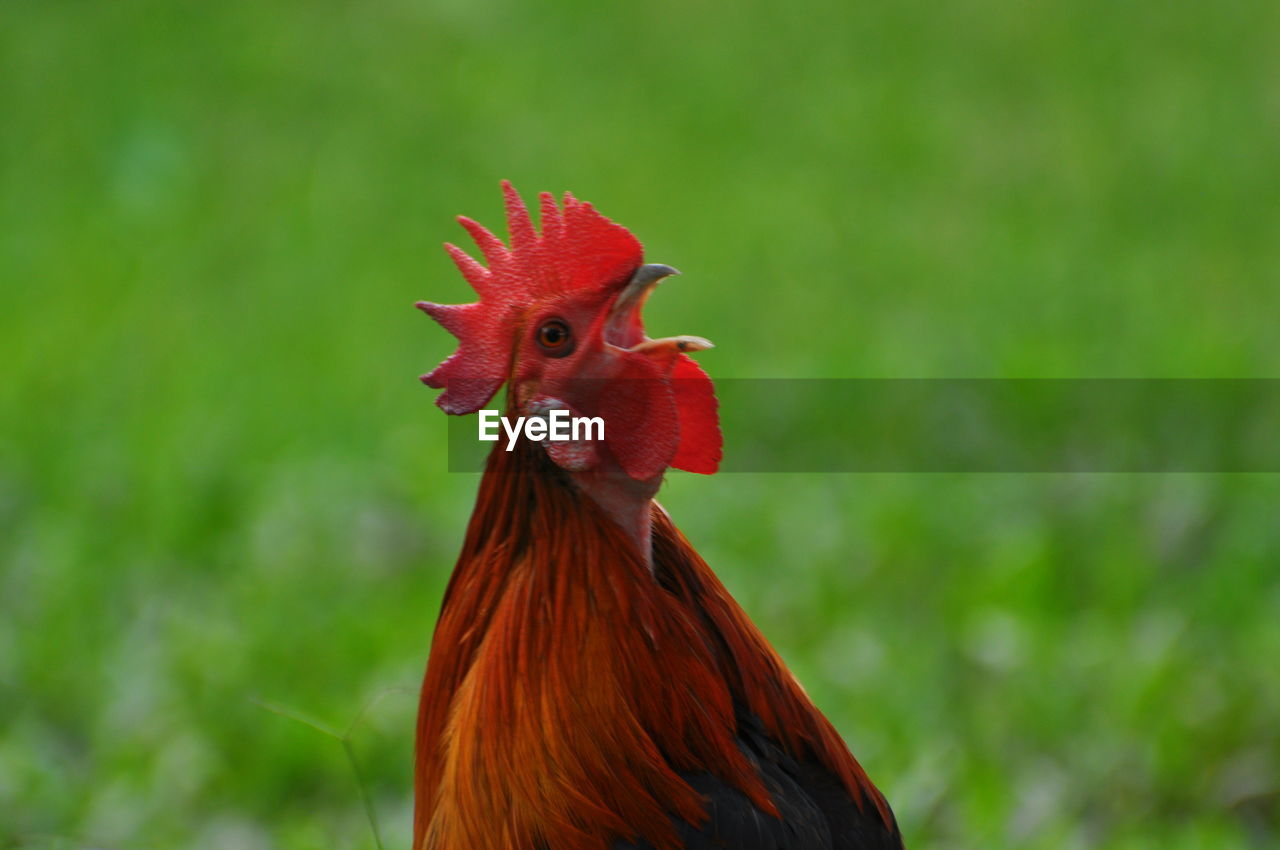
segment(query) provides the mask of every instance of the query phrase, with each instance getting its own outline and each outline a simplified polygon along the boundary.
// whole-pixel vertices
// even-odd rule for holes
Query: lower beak
[[[659,357],[714,348],[711,342],[701,337],[686,335],[652,339],[645,336],[641,312],[648,297],[662,280],[680,273],[675,268],[660,264],[646,264],[638,268],[616,299],[606,321],[604,336],[606,341],[629,352]]]

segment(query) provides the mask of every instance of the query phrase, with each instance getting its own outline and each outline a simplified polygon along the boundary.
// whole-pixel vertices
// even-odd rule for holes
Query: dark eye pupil
[[[547,322],[539,327],[537,338],[538,343],[547,353],[557,357],[565,356],[572,351],[570,328],[560,319]]]

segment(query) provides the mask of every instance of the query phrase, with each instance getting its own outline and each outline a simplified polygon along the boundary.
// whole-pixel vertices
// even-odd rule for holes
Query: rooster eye
[[[559,319],[552,319],[543,323],[537,331],[537,342],[542,351],[551,357],[564,357],[571,353],[573,349],[571,330],[565,322]]]

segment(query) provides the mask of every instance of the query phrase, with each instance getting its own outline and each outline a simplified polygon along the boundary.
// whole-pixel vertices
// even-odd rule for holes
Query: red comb
[[[465,278],[480,297],[476,303],[449,306],[419,301],[418,306],[459,339],[459,349],[421,380],[430,387],[444,390],[436,403],[449,414],[470,414],[487,404],[508,376],[516,324],[524,310],[550,296],[609,285],[629,277],[642,262],[642,244],[627,230],[597,212],[593,206],[566,193],[561,210],[550,193],[540,194],[541,233],[536,232],[523,200],[507,180],[503,182],[510,246],[473,220],[459,216],[459,221],[472,236],[487,264],[487,268],[448,242],[444,246]]]

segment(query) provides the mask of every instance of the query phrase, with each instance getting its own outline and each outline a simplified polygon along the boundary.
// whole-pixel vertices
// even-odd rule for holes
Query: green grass
[[[685,271],[647,309],[651,329],[708,335],[720,346],[700,358],[714,377],[1271,377],[1280,375],[1280,51],[1280,7],[1262,1],[1191,4],[1074,2],[656,3],[604,10],[591,3],[80,3],[13,0],[0,6],[0,786],[0,847],[372,848],[361,792],[341,743],[262,706],[285,705],[349,736],[388,847],[408,846],[412,714],[435,614],[474,494],[475,476],[445,473],[443,417],[416,381],[453,343],[409,305],[469,297],[438,243],[461,238],[457,212],[498,225],[500,177],[530,192],[571,189],[644,238],[650,257]],[[1272,847],[1280,833],[1280,482],[1275,475],[746,475],[671,478],[662,500],[789,661],[894,804],[912,847]]]

